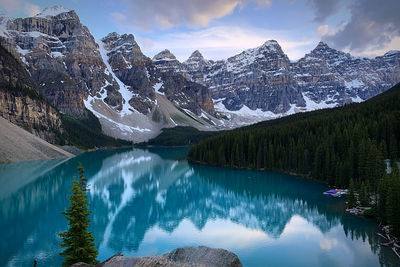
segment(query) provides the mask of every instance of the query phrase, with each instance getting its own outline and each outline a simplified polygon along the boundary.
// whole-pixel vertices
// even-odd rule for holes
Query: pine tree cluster
[[[286,172],[314,178],[339,187],[348,187],[351,180],[358,193],[361,204],[368,204],[370,196],[377,193],[378,188],[383,187],[388,189],[383,193],[395,195],[397,188],[398,178],[387,178],[385,159],[391,159],[391,163],[398,161],[400,157],[400,83],[384,93],[363,103],[357,104],[352,104],[341,107],[294,115],[276,120],[264,122],[223,133],[217,136],[206,139],[195,145],[190,150],[188,156],[189,161],[221,166]],[[400,211],[400,207],[397,207],[394,199],[387,203],[381,199],[381,206],[395,207],[396,212]],[[400,215],[397,220],[391,219],[398,232],[400,228]]]

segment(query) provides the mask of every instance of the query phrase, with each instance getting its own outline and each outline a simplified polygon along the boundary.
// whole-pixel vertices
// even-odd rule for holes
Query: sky
[[[227,58],[247,49],[259,46],[268,40],[277,40],[290,60],[296,60],[309,53],[321,40],[332,47],[356,56],[373,57],[381,55],[390,50],[400,50],[400,17],[397,13],[400,9],[400,0],[0,0],[0,13],[15,17],[33,16],[45,8],[57,5],[61,5],[76,12],[83,24],[87,26],[95,38],[99,39],[111,32],[132,33],[144,53],[150,57],[167,48],[181,61],[186,60],[194,50],[199,50],[206,58],[215,60]]]

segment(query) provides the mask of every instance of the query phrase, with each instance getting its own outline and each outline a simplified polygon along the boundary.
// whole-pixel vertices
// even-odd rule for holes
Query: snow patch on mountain
[[[321,101],[318,103],[312,100],[304,93],[302,93],[303,99],[304,99],[306,103],[306,107],[305,110],[307,111],[311,111],[320,109],[331,108],[336,107],[338,105],[335,103],[329,103],[328,105],[327,101]]]
[[[129,104],[129,100],[133,97],[133,93],[129,90],[130,88],[123,83],[115,74],[112,69],[112,68],[109,63],[109,58],[107,54],[107,50],[104,47],[104,43],[100,40],[98,40],[97,43],[99,46],[99,51],[108,71],[112,76],[118,84],[120,89],[119,90],[123,98],[123,106],[121,112],[122,116],[130,114],[134,108]]]
[[[86,107],[87,108],[98,118],[100,118],[104,119],[108,121],[117,127],[123,134],[127,135],[131,134],[135,132],[151,132],[151,129],[136,127],[115,121],[99,112],[98,112],[94,109],[92,104],[94,100],[94,97],[90,96],[89,96],[87,100],[83,100]],[[101,97],[105,98],[104,95]]]
[[[40,13],[34,16],[36,17],[40,17],[44,18],[56,16],[62,13],[70,12],[71,10],[62,6],[52,6],[54,7],[46,8]]]
[[[351,89],[355,88],[359,88],[365,86],[365,84],[361,81],[359,79],[355,79],[348,82],[345,82],[345,84],[346,88]]]
[[[161,95],[165,95],[165,93],[163,92],[158,91],[162,88],[163,84],[163,82],[159,82],[155,84],[154,87],[155,92]]]

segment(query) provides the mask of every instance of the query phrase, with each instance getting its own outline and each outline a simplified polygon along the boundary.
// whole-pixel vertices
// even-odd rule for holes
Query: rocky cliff
[[[20,58],[38,86],[42,95],[62,112],[79,119],[89,119],[88,112],[92,112],[100,120],[104,132],[112,136],[141,142],[157,134],[162,127],[168,127],[180,124],[201,127],[212,124],[199,118],[191,119],[184,109],[200,117],[205,112],[212,117],[214,110],[211,98],[207,88],[179,77],[175,74],[171,77],[156,68],[151,59],[143,55],[133,35],[112,33],[97,41],[93,37],[88,29],[82,24],[75,12],[59,6],[46,9],[41,13],[33,17],[15,19],[6,17],[0,17],[0,42],[12,53]],[[171,113],[187,118],[176,122],[170,119]],[[158,98],[166,98],[165,105],[161,106]]]
[[[61,120],[58,111],[47,102],[40,94],[38,89],[27,71],[21,66],[19,61],[12,56],[5,48],[0,45],[0,116],[51,143],[56,143],[59,134],[63,132]]]
[[[88,29],[82,25],[76,13],[62,8],[58,7],[45,10],[41,13],[33,17],[12,19],[3,17],[1,21],[3,29],[0,41],[8,47],[11,52],[18,54],[35,81],[40,86],[40,90],[44,97],[57,106],[61,111],[79,118],[88,117],[83,101],[88,95],[97,93],[107,80],[112,81],[112,76],[105,74],[105,66],[98,51],[98,47]]]
[[[182,74],[185,78],[190,78],[188,75],[187,71],[186,66],[178,61],[174,54],[172,54],[167,48],[154,56],[152,60],[159,71],[164,72],[169,72]]]
[[[349,54],[330,48],[327,44],[320,42],[316,48],[296,62],[291,62],[276,41],[270,40],[259,47],[247,50],[226,60],[222,60],[214,62],[206,60],[199,51],[195,51],[183,64],[192,80],[209,87],[217,110],[227,114],[247,116],[264,119],[273,118],[298,112],[337,106],[353,102],[360,102],[381,93],[400,81],[400,51],[391,51],[382,56],[371,59],[366,58],[354,57]]]
[[[273,40],[265,42],[262,46],[244,51],[225,60],[213,61],[205,59],[197,49],[185,62],[179,62],[169,50],[165,50],[150,59],[143,54],[133,35],[112,33],[96,42],[88,28],[82,25],[76,13],[62,7],[52,7],[33,17],[16,19],[0,16],[0,43],[21,60],[46,100],[62,112],[79,119],[88,119],[91,111],[100,121],[104,132],[111,136],[139,142],[144,141],[158,134],[161,128],[178,125],[191,126],[201,129],[225,129],[300,112],[336,106],[365,100],[385,90],[400,81],[400,51],[393,51],[373,59],[354,57],[321,43],[312,51],[296,62],[291,62],[278,43]]]

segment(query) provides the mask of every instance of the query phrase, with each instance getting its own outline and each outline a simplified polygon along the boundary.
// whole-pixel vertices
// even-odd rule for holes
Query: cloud
[[[33,16],[37,14],[41,11],[39,6],[37,5],[31,4],[30,2],[22,0],[0,0],[0,11],[6,12],[9,16],[16,13],[21,12],[28,16]]]
[[[223,17],[229,14],[231,14],[236,7],[242,7],[251,1],[262,7],[269,7],[273,0],[189,0],[167,0],[125,0],[128,7],[124,15],[129,18],[129,22],[138,27],[145,29],[150,29],[154,27],[169,28],[180,25],[195,27],[200,26],[207,26],[211,20]],[[115,17],[115,13],[113,16],[115,23],[119,24],[121,22]]]
[[[33,16],[39,14],[41,11],[40,7],[37,5],[32,4],[28,2],[24,4],[24,10],[25,14],[27,14],[29,16]]]
[[[308,0],[309,5],[314,9],[315,15],[314,20],[317,22],[321,22],[325,21],[325,19],[339,11],[341,5],[341,1],[339,0]]]
[[[379,51],[393,44],[393,41],[400,37],[400,16],[397,14],[400,9],[400,0],[385,0],[385,2],[373,0],[357,0],[350,8],[351,15],[349,21],[343,25],[342,25],[333,33],[326,33],[322,39],[335,48],[341,49],[360,54],[374,54],[374,52]],[[394,45],[398,44],[397,40]],[[396,47],[399,49],[400,45]]]
[[[16,10],[21,6],[21,0],[0,0],[0,5],[3,10],[4,11],[8,13],[14,12]]]
[[[164,49],[168,49],[181,61],[185,61],[194,50],[199,50],[206,58],[215,60],[228,58],[247,49],[256,47],[261,45],[266,41],[270,39],[274,39],[278,41],[285,53],[292,59],[297,59],[303,56],[318,41],[313,39],[301,40],[294,40],[290,37],[292,32],[280,31],[275,31],[250,27],[217,26],[199,30],[194,30],[187,32],[180,32],[163,34],[159,34],[149,37],[153,40],[151,43],[144,43],[142,37],[138,36],[137,40],[143,51],[147,56],[152,56]]]

